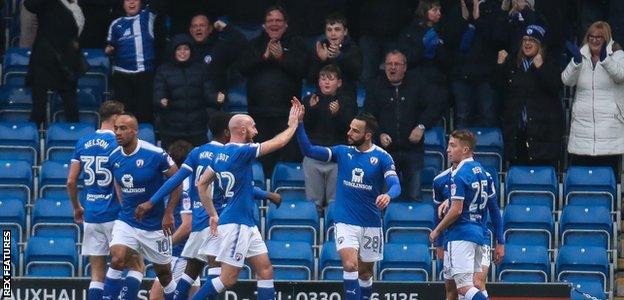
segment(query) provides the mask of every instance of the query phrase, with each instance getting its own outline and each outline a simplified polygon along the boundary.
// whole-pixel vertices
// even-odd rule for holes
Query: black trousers
[[[207,134],[205,133],[203,134],[187,136],[174,136],[163,134],[161,134],[161,148],[168,151],[169,146],[178,140],[183,140],[190,143],[195,147],[202,145],[208,142]]]
[[[38,125],[42,124],[46,119],[46,107],[48,99],[48,88],[40,85],[34,84],[32,87],[32,100],[33,104],[31,112],[30,120]],[[75,84],[65,89],[56,91],[61,97],[63,104],[67,122],[79,122],[79,111],[77,103],[77,97],[76,86]]]
[[[153,113],[152,95],[153,93],[153,72],[128,73],[114,72],[112,76],[112,81],[114,90],[114,94],[117,100],[125,104],[125,112],[129,112],[135,115],[140,123],[153,123],[154,118]]]

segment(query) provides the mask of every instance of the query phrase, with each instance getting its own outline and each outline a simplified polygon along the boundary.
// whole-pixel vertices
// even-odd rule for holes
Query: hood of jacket
[[[173,63],[184,64],[188,64],[191,62],[191,58],[193,53],[193,46],[194,42],[191,37],[187,34],[178,34],[171,39],[169,51],[169,57],[171,62]],[[182,63],[177,61],[175,57],[175,54],[177,47],[184,44],[188,45],[190,49],[191,54],[190,52],[189,58],[187,61]]]

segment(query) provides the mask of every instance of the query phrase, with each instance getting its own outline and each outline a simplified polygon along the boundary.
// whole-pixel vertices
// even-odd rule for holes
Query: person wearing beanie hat
[[[520,45],[517,41],[525,35],[526,31],[530,25],[538,26],[542,28],[542,31],[545,31],[547,22],[545,18],[539,13],[535,11],[535,0],[512,0],[506,6],[504,2],[501,9],[507,12],[507,18],[503,21],[494,30],[496,39],[506,43],[505,47],[509,53],[517,53]],[[541,43],[543,44],[547,41],[542,37]]]
[[[526,27],[524,37],[528,37],[533,39],[537,41],[540,45],[544,43],[545,32],[546,33],[544,28],[538,25],[530,25]]]

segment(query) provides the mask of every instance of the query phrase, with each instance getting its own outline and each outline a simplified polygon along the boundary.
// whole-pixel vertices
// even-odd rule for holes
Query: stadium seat
[[[0,87],[0,121],[21,122],[28,122],[30,117],[30,112],[32,108],[32,93],[30,88],[27,88],[22,85],[4,85]]]
[[[58,237],[71,238],[76,242],[80,242],[80,227],[74,223],[73,213],[73,209],[69,200],[62,200],[41,198],[35,201],[32,213],[32,230],[31,235],[35,236],[50,237]]]
[[[271,186],[272,191],[277,192],[281,189],[304,189],[304,176],[303,169],[301,163],[290,163],[280,162],[275,165],[271,180]]]
[[[58,161],[48,160],[42,162],[39,183],[39,197],[47,198],[64,199],[68,198],[66,186],[70,162],[68,161]]]
[[[307,243],[303,242],[279,241],[271,240],[266,243],[267,245],[269,256],[274,269],[274,278],[277,280],[308,280],[312,279],[314,268],[314,257],[311,245]]]
[[[446,165],[446,150],[447,142],[445,136],[443,127],[433,127],[425,131],[424,142],[425,151],[424,158],[424,167],[432,167],[438,170],[444,170]]]
[[[239,274],[238,279],[246,280],[247,279],[252,279],[252,275],[253,273],[251,269],[248,265],[245,264],[239,271]],[[208,277],[208,273],[209,267],[207,264],[202,271],[202,272],[200,276],[202,280],[206,280]]]
[[[328,241],[323,244],[321,249],[319,263],[319,269],[320,275],[319,279],[324,280],[343,280],[343,270],[341,260],[339,255],[336,249],[335,241]]]
[[[25,203],[21,199],[11,198],[4,198],[4,197],[0,199],[0,228],[5,229],[11,229],[11,236],[18,241],[22,243],[22,238],[25,236],[27,228],[26,225],[26,218]]]
[[[613,220],[609,209],[602,206],[590,206],[568,205],[563,208],[561,216],[559,228],[563,245],[591,246],[602,247],[606,249],[611,249],[611,239],[617,231],[613,226],[617,224]]]
[[[257,161],[255,161],[252,165],[253,179],[254,185],[264,190],[266,190],[266,181],[264,172],[261,163]]]
[[[39,133],[35,124],[30,122],[0,122],[0,160],[22,160],[27,161],[32,165],[36,165],[38,161],[38,156],[40,145]]]
[[[333,241],[334,239],[334,223],[335,205],[335,201],[330,201],[325,209],[324,214],[324,219],[325,241]]]
[[[33,236],[28,240],[24,256],[24,263],[26,266],[25,276],[49,277],[73,277],[78,263],[78,255],[74,239],[59,237],[45,237]]]
[[[555,203],[559,193],[557,176],[553,167],[525,166],[512,166],[508,171],[505,184],[506,199],[506,203],[510,203],[528,205],[545,205],[549,207],[551,211],[555,209]]]
[[[427,203],[411,202],[413,203],[391,202],[386,209],[383,219],[383,226],[385,233],[387,243],[413,243],[429,245],[429,234],[435,225],[435,214],[433,205]]]
[[[554,218],[550,209],[546,206],[537,205],[533,206],[518,204],[509,204],[505,209],[503,215],[505,237],[508,243],[520,245],[528,245],[549,247],[549,249],[553,248],[551,242],[553,241],[554,227]]]
[[[420,176],[421,184],[421,193],[424,197],[425,194],[431,194],[433,190],[433,181],[436,175],[440,173],[442,169],[438,169],[433,167],[424,167],[421,172],[421,178]]]
[[[611,299],[611,297],[605,294],[605,287],[601,280],[592,277],[586,274],[570,273],[565,273],[558,277],[560,282],[567,282],[572,283],[571,300],[603,299]]]
[[[592,247],[563,245],[559,249],[556,261],[557,280],[560,281],[562,276],[568,274],[576,274],[581,275],[587,278],[587,280],[599,281],[603,284],[605,291],[611,274],[610,267],[608,260],[608,255],[603,247]]]
[[[154,130],[153,125],[149,123],[140,123],[139,125],[139,129],[138,138],[151,144],[156,145],[157,142]],[[164,149],[165,151],[168,149]]]
[[[356,102],[359,110],[361,110],[364,108],[364,104],[366,96],[366,90],[363,86],[359,85],[358,86],[356,90]]]
[[[268,230],[268,239],[272,240],[306,242],[312,245],[316,245],[319,227],[319,218],[315,203],[309,202],[282,202],[281,206],[276,209],[275,205],[270,202],[266,220],[266,227]]]
[[[306,80],[304,80],[302,85],[301,94],[301,98],[299,98],[303,100],[306,97],[316,93],[318,93],[318,91],[317,84],[308,84]]]
[[[422,244],[417,244],[385,243],[383,253],[384,259],[379,262],[379,278],[383,281],[427,281],[432,269],[432,261],[428,245]]]
[[[3,84],[6,84],[10,81],[20,82],[23,83],[27,72],[30,58],[31,50],[30,48],[17,48],[11,47],[6,50],[4,59],[2,72],[3,74]]]
[[[82,49],[84,57],[87,61],[89,68],[87,72],[94,73],[100,73],[106,75],[110,74],[110,62],[108,57],[102,49],[96,48],[88,48]]]
[[[528,246],[522,245],[506,244],[505,249],[505,255],[498,269],[498,280],[502,282],[546,282],[550,280],[551,268],[549,253],[548,248],[541,246]]]
[[[616,180],[613,171],[610,167],[589,167],[573,166],[568,168],[564,181],[564,194],[565,204],[584,205],[601,205],[613,210],[616,198]]]
[[[503,159],[504,147],[502,134],[499,128],[490,127],[488,128],[468,128],[477,136],[477,142],[474,154],[475,160],[481,163],[485,167],[490,167],[495,168],[497,172],[501,172],[503,168]]]
[[[26,203],[30,203],[33,189],[33,177],[32,166],[28,161],[14,160],[0,160],[0,194],[5,198],[12,198],[25,199]]]
[[[89,123],[93,123],[96,128],[99,124],[99,117],[98,110],[104,98],[103,92],[101,89],[94,87],[79,87],[77,90],[77,100],[79,109],[79,115],[81,122],[86,123],[89,119]],[[63,103],[63,101],[58,93],[54,93],[51,98],[50,103],[50,111],[52,115],[52,120],[55,122],[66,122]]]
[[[46,140],[46,150],[45,159],[63,161],[70,161],[77,140],[84,136],[95,132],[95,128],[93,124],[83,123],[51,123],[47,131]]]
[[[234,85],[230,85],[228,89],[227,100],[226,105],[225,103],[224,111],[231,113],[247,113],[247,101],[246,82],[242,81]]]

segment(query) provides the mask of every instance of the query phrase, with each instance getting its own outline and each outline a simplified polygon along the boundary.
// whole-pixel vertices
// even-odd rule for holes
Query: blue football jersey
[[[160,148],[142,140],[139,140],[137,148],[131,154],[124,154],[121,146],[114,150],[109,157],[109,164],[113,171],[114,179],[121,188],[122,196],[122,205],[119,219],[136,228],[151,231],[160,230],[165,208],[164,200],[160,202],[144,215],[142,221],[137,221],[134,217],[134,212],[137,206],[142,203],[149,200],[152,195],[156,192],[165,181],[165,173],[175,164],[167,153]]]
[[[487,177],[481,164],[470,158],[462,161],[451,174],[451,197],[452,201],[463,200],[463,208],[460,217],[450,226],[446,232],[447,241],[463,240],[473,242],[477,244],[482,244],[484,240],[484,233],[483,226],[485,210],[487,203],[489,186]]]
[[[330,152],[330,159],[338,164],[336,196],[336,211],[335,222],[367,227],[381,227],[381,212],[375,204],[377,197],[384,192],[385,180],[386,176],[396,176],[395,166],[392,157],[384,150],[374,145],[367,151],[361,152],[354,146],[339,145],[327,148]]]
[[[437,210],[439,206],[445,201],[450,199],[450,190],[451,172],[451,168],[444,171],[436,176],[433,180],[433,185],[432,183],[433,190],[434,214],[434,218],[436,221],[436,226],[441,220],[437,216]],[[436,242],[435,246],[445,245],[445,231],[441,233]]]
[[[254,200],[252,164],[259,154],[260,144],[249,144],[229,143],[221,148],[210,167],[215,173],[218,188],[223,193],[224,201],[227,204],[219,216],[219,225],[233,223],[246,225],[250,227],[255,226],[254,217],[254,211],[256,208],[256,204]]]
[[[495,202],[499,200],[496,193],[495,183],[490,173],[486,171],[485,173],[488,181],[488,183],[486,191],[488,195],[488,198],[486,206],[487,208],[484,212],[484,216],[488,214],[488,218],[484,217],[482,221],[482,226],[484,234],[484,240],[482,244],[490,246],[492,243],[490,236],[488,224],[488,220],[491,220],[490,211],[489,212],[490,207],[494,207],[498,208],[498,204]]]
[[[192,231],[195,232],[200,231],[209,226],[209,217],[201,202],[196,185],[197,182],[207,167],[214,159],[216,155],[224,145],[215,141],[211,141],[211,142],[195,148],[190,152],[181,168],[185,168],[191,171],[190,182],[193,183],[189,191],[189,195],[193,205],[193,214]],[[213,202],[218,214],[220,214],[225,204],[222,194],[220,189],[213,189]]]
[[[175,227],[176,229],[180,227],[182,223],[182,216],[186,214],[192,214],[193,212],[192,202],[189,195],[189,192],[192,187],[189,178],[186,178],[183,183],[183,191],[181,197],[177,206],[174,211],[174,215]],[[172,256],[180,257],[185,245],[187,239],[185,239],[174,245],[172,249]]]
[[[113,221],[118,217],[120,206],[114,191],[113,177],[111,169],[107,167],[110,153],[117,147],[115,136],[113,132],[109,130],[98,130],[94,133],[86,136],[78,140],[71,162],[80,162],[84,180],[84,187],[80,196],[80,202],[84,209],[84,220],[88,223],[101,223]]]

